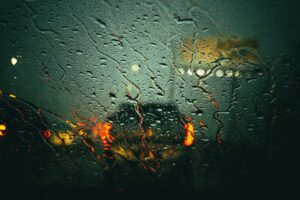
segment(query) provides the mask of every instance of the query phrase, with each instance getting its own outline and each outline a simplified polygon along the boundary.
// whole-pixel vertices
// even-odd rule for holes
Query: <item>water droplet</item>
[[[224,76],[224,72],[221,70],[217,70],[215,74],[217,77],[223,77]]]
[[[78,55],[82,55],[84,53],[80,50],[76,50],[76,52]]]
[[[233,71],[231,70],[227,70],[226,73],[227,77],[232,77],[233,75]]]
[[[205,70],[202,69],[198,69],[196,72],[197,75],[201,76],[205,75]]]
[[[116,95],[114,93],[110,92],[109,95],[113,101],[114,100],[116,99]]]
[[[87,75],[92,76],[93,76],[93,72],[91,71],[86,71]]]
[[[234,75],[236,76],[234,77],[236,77],[240,76],[240,72],[238,71],[236,71]]]
[[[139,69],[139,65],[137,64],[133,64],[131,68],[132,68],[132,71],[137,72]]]
[[[187,72],[187,74],[191,76],[192,74],[193,76],[193,73],[191,69],[188,69]]]
[[[162,68],[167,68],[169,66],[165,63],[158,63],[160,64]]]
[[[102,19],[96,18],[96,20],[101,28],[106,28],[106,23],[101,20]]]
[[[183,75],[185,72],[183,68],[179,68],[178,70],[181,75]]]

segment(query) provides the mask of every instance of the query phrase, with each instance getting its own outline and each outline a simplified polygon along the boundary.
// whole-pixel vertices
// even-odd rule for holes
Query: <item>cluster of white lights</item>
[[[237,70],[236,71],[232,70],[225,70],[219,69],[215,71],[214,74],[217,77],[238,77],[240,76],[240,72]],[[209,69],[207,70],[199,68],[194,73],[193,70],[189,69],[186,71],[182,68],[179,68],[178,70],[179,74],[184,75],[186,73],[191,76],[195,74],[201,77],[202,76],[206,75],[212,71]]]

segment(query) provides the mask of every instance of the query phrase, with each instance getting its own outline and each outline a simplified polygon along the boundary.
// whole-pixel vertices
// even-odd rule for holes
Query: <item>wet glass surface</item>
[[[77,194],[83,191],[109,194],[140,193],[147,195],[154,193],[173,194],[206,191],[272,190],[291,180],[295,168],[294,159],[297,143],[296,133],[299,127],[299,57],[300,49],[298,20],[295,16],[299,8],[297,1],[205,1],[136,0],[130,1],[62,1],[14,0],[0,2],[0,110],[0,187],[9,189],[16,188],[32,191],[34,187],[41,191],[56,192],[65,195]]]

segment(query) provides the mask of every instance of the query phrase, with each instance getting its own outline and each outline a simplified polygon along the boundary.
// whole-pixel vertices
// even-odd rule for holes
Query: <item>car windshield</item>
[[[129,193],[145,195],[158,194],[174,195],[205,191],[237,191],[264,188],[275,188],[288,181],[285,175],[273,175],[283,171],[292,174],[293,170],[283,164],[293,157],[297,140],[295,136],[299,127],[299,55],[300,51],[299,34],[299,22],[296,16],[299,11],[298,2],[278,0],[271,1],[259,0],[246,1],[240,0],[227,1],[217,0],[91,0],[87,1],[37,0],[0,1],[0,152],[0,187],[9,192],[12,188],[27,191],[56,192],[63,195],[76,195],[81,192],[112,195]]]

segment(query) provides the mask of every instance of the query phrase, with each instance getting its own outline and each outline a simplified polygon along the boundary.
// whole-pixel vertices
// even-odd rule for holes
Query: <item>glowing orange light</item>
[[[0,130],[2,131],[6,130],[6,125],[4,124],[0,124]]]
[[[185,146],[189,146],[193,145],[194,141],[194,128],[193,124],[188,122],[189,123],[185,123],[184,127],[186,134],[185,141],[184,139],[184,144]]]
[[[44,137],[49,138],[50,138],[51,134],[50,130],[47,130],[43,132]]]
[[[4,124],[0,124],[0,137],[5,135],[4,131],[6,130],[6,125]]]
[[[103,124],[104,123],[98,122],[92,129],[93,134],[99,136],[105,147],[106,146],[111,146],[107,143],[111,143],[114,139],[114,138],[111,134],[110,136],[110,131],[112,128],[112,124],[107,122]]]
[[[149,151],[149,159],[154,159],[154,157],[155,157],[153,152],[151,151]]]

